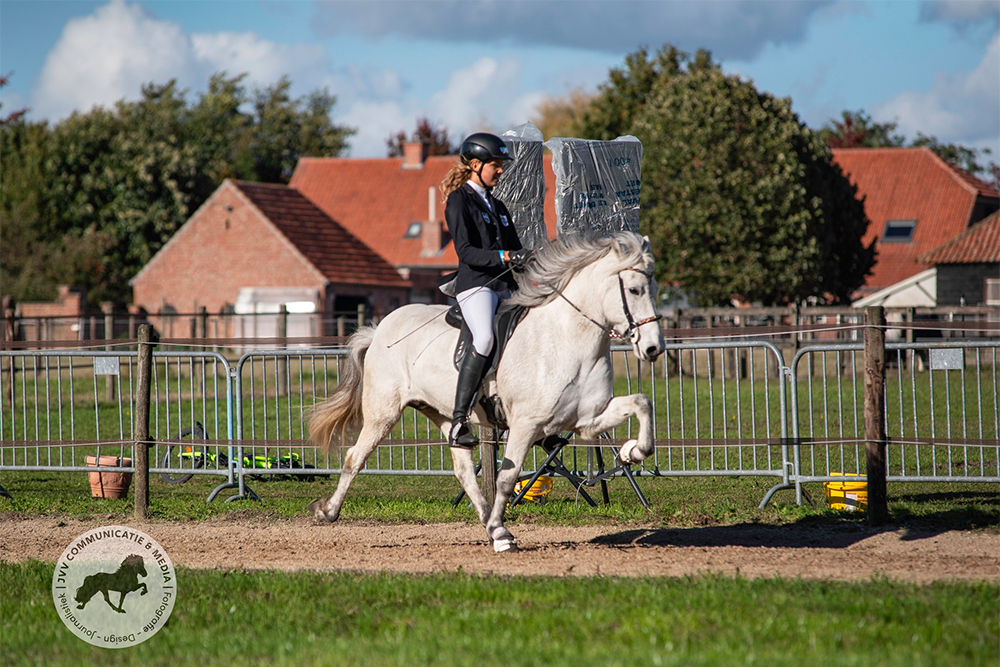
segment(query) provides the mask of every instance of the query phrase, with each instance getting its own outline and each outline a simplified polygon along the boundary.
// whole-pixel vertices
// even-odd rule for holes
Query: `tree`
[[[388,157],[401,157],[404,153],[404,145],[410,141],[424,144],[427,156],[444,155],[451,155],[457,153],[457,147],[452,147],[448,134],[447,128],[443,126],[439,127],[433,124],[425,117],[420,117],[416,123],[416,128],[408,141],[405,132],[401,130],[389,136],[386,140]]]
[[[28,112],[28,108],[22,108],[7,115],[6,117],[0,115],[0,126],[18,121]],[[1,88],[9,84],[10,77],[12,76],[13,72],[0,76],[0,88]],[[2,104],[0,104],[0,108],[2,108]]]
[[[600,85],[598,95],[581,110],[579,122],[575,126],[573,136],[599,140],[609,140],[632,133],[634,118],[645,107],[646,101],[658,81],[669,79],[681,73],[681,66],[688,56],[671,45],[664,45],[652,59],[649,54],[645,46],[626,56],[624,68],[613,68],[609,73],[609,81]]]
[[[538,114],[531,122],[537,126],[545,139],[556,137],[576,137],[582,121],[582,113],[594,100],[597,95],[587,93],[578,88],[571,91],[565,96],[548,98],[539,105]]]
[[[641,50],[627,58],[627,70],[618,70],[583,117],[593,139],[635,134],[644,144],[642,200],[644,230],[650,235],[658,261],[658,279],[667,285],[680,285],[701,304],[728,304],[733,298],[747,302],[782,303],[818,296],[830,301],[846,301],[873,265],[874,252],[860,243],[868,221],[851,185],[832,163],[828,148],[792,113],[790,101],[758,92],[751,83],[723,73],[707,51],[699,51],[693,58],[671,47],[664,47],[653,61]]]
[[[904,137],[895,133],[897,126],[895,122],[879,124],[873,122],[869,115],[861,110],[851,112],[846,110],[842,112],[841,120],[832,120],[823,126],[819,132],[820,136],[830,148],[881,147],[895,147],[902,146],[904,142]]]
[[[985,180],[1000,190],[1000,166],[991,161],[984,165],[980,163],[980,155],[991,155],[990,149],[973,149],[957,144],[942,143],[935,137],[918,132],[916,139],[908,143],[903,135],[895,134],[897,123],[874,123],[868,114],[861,110],[852,112],[844,110],[840,121],[832,120],[825,124],[819,133],[830,148],[847,148],[864,147],[868,148],[909,146],[914,147],[927,147],[943,159],[976,176]]]
[[[300,155],[339,155],[354,130],[332,124],[329,113],[336,99],[324,90],[292,101],[287,78],[255,92],[250,113],[245,109],[251,101],[242,85],[242,76],[228,77],[223,72],[211,78],[207,92],[192,106],[175,83],[143,85],[140,100],[75,113],[54,127],[17,121],[0,126],[0,147],[4,156],[3,193],[0,208],[3,217],[3,288],[17,299],[50,298],[59,282],[87,287],[90,303],[110,300],[122,305],[130,300],[128,282],[226,177],[272,181],[286,180]]]
[[[981,176],[988,179],[992,176],[991,172],[998,166],[994,163],[989,163],[985,166],[979,163],[980,152],[988,156],[991,152],[988,148],[981,149],[971,149],[962,145],[943,143],[933,136],[928,136],[918,131],[917,137],[909,145],[916,147],[927,147],[943,159],[974,175]]]

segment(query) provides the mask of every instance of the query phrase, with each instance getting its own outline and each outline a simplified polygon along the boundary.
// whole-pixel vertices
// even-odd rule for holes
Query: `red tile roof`
[[[438,185],[446,174],[456,163],[456,156],[429,156],[420,169],[403,169],[403,158],[299,158],[289,185],[308,197],[321,209],[396,267],[448,268],[457,266],[457,257],[450,242],[439,256],[421,256],[422,238],[404,238],[411,222],[428,220],[430,216],[428,190],[434,189],[434,218],[444,223],[444,205],[441,201]],[[547,194],[544,213],[549,237],[555,237],[555,215],[552,194],[555,180],[549,157],[544,158]]]
[[[940,247],[920,257],[919,261],[932,265],[945,264],[984,263],[1000,263],[1000,211],[997,211],[971,227],[964,233]]]
[[[231,181],[289,241],[311,263],[331,282],[386,286],[408,287],[410,282],[401,277],[399,273],[378,254],[333,220],[306,197],[294,189],[284,185]]]
[[[858,189],[858,196],[864,198],[865,211],[871,223],[863,239],[866,245],[874,240],[878,251],[877,262],[862,291],[866,293],[886,288],[929,267],[917,259],[962,233],[969,227],[977,199],[983,198],[996,200],[1000,195],[996,190],[940,158],[926,147],[916,148],[875,148],[833,149],[833,159]],[[880,242],[888,220],[917,220],[911,242]]]

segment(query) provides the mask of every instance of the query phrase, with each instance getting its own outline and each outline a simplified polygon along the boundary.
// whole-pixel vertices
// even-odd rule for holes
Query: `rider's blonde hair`
[[[442,194],[442,202],[446,202],[449,195],[460,187],[471,178],[473,171],[471,165],[463,163],[459,163],[450,170],[444,177],[439,185],[439,189]]]

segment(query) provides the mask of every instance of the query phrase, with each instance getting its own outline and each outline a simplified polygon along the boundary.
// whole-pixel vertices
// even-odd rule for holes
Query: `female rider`
[[[487,359],[494,346],[493,319],[499,301],[516,288],[516,283],[508,268],[523,265],[529,254],[521,245],[509,212],[504,204],[490,194],[503,172],[504,163],[512,158],[506,145],[498,136],[483,132],[470,135],[462,144],[459,152],[461,163],[451,170],[441,182],[440,188],[447,202],[445,216],[459,261],[455,290],[457,300],[473,338],[472,347],[463,359],[459,373],[454,410],[448,443],[450,447],[472,448],[479,443],[478,437],[468,428],[468,421],[485,368]]]

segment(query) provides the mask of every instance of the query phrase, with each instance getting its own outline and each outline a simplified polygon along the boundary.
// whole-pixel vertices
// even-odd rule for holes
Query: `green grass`
[[[1000,586],[986,583],[937,583],[921,587],[878,579],[857,583],[729,578],[719,576],[631,579],[603,578],[574,579],[474,576],[447,574],[423,576],[189,570],[178,568],[178,601],[168,622],[153,638],[135,647],[115,650],[95,648],[71,635],[57,616],[51,597],[52,564],[35,562],[12,564],[0,562],[0,587],[4,592],[0,625],[5,665],[230,665],[234,664],[307,665],[744,665],[933,666],[997,665],[1000,628],[996,608]]]
[[[553,491],[545,504],[527,504],[509,508],[507,517],[513,527],[523,522],[559,525],[577,524],[642,523],[665,527],[746,523],[785,524],[803,520],[829,522],[860,521],[862,516],[826,508],[822,483],[804,484],[807,495],[815,504],[796,505],[793,491],[779,491],[763,511],[756,507],[774,480],[750,477],[659,478],[642,475],[637,482],[650,503],[649,510],[643,507],[622,477],[609,481],[610,506],[603,505],[599,487],[589,489],[598,506],[593,509],[580,498],[566,479],[556,477]],[[224,490],[213,503],[205,502],[209,494],[224,479],[216,476],[197,476],[185,484],[172,486],[153,478],[150,485],[151,511],[154,520],[196,520],[235,514],[278,520],[306,516],[305,506],[313,499],[332,496],[338,477],[308,482],[249,480],[249,486],[262,497],[260,501],[242,500],[223,502],[237,490]],[[466,501],[453,508],[451,502],[460,490],[455,477],[433,477],[362,475],[353,482],[343,509],[343,518],[392,522],[476,522],[475,514]],[[889,516],[897,524],[935,529],[982,529],[1000,532],[1000,484],[961,484],[917,483],[889,485]],[[86,473],[6,472],[0,475],[0,483],[13,495],[13,499],[0,498],[0,519],[7,512],[131,517],[133,509],[133,495],[121,500],[91,498]]]

